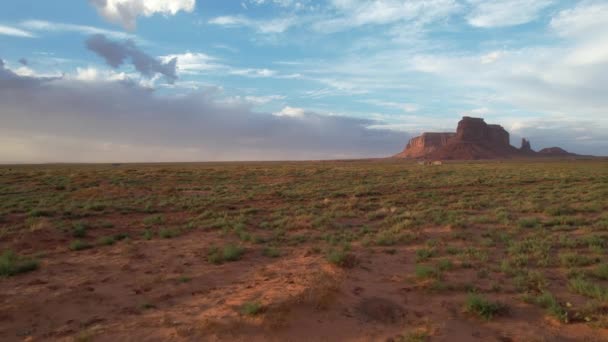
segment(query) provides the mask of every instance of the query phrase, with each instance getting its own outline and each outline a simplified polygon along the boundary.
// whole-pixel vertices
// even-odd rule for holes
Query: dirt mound
[[[402,158],[433,159],[437,160],[446,159],[464,160],[510,158],[520,157],[563,156],[571,154],[559,148],[545,149],[538,153],[532,150],[530,141],[524,138],[519,149],[510,144],[510,135],[501,125],[487,124],[483,118],[465,117],[459,121],[456,133],[447,132],[437,133],[424,133],[420,136],[410,139],[405,149],[393,157]]]

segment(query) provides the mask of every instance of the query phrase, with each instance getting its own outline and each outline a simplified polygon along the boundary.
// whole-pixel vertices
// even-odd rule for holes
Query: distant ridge
[[[552,157],[577,156],[558,147],[545,148],[536,153],[532,148],[530,141],[524,138],[519,149],[510,144],[510,135],[501,125],[487,124],[483,118],[476,118],[465,116],[459,122],[456,132],[429,132],[413,138],[408,143],[403,151],[392,157],[399,158],[445,160],[455,159],[460,160],[491,159],[525,157]]]

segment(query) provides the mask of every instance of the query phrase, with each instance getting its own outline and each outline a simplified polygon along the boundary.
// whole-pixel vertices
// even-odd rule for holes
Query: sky
[[[522,137],[530,138],[533,149],[556,146],[581,154],[608,155],[608,0],[100,0],[4,0],[0,12],[0,163],[59,162],[107,162],[335,159],[390,156],[401,151],[410,138],[426,131],[453,131],[462,116],[484,117],[487,123],[502,124],[511,134],[511,143],[517,147]]]

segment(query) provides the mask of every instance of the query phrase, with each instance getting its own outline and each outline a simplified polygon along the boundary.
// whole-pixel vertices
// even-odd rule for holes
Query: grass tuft
[[[497,316],[502,315],[506,313],[508,309],[506,305],[500,302],[493,302],[488,300],[477,294],[473,293],[468,296],[465,306],[465,311],[471,313],[478,315],[486,320],[490,320]]]
[[[12,250],[8,250],[0,255],[0,276],[3,277],[14,276],[18,274],[29,272],[35,270],[39,267],[39,262],[33,258],[23,257],[16,254]]]
[[[240,308],[240,313],[244,315],[250,316],[254,316],[259,314],[263,311],[263,307],[261,303],[257,302],[245,302]]]
[[[237,261],[241,259],[245,251],[246,250],[242,247],[234,245],[227,245],[222,249],[215,247],[211,248],[208,254],[207,259],[210,263],[217,264],[221,264],[225,262]]]
[[[73,251],[79,251],[92,248],[93,246],[88,243],[81,240],[75,240],[71,242],[69,246],[69,249]]]

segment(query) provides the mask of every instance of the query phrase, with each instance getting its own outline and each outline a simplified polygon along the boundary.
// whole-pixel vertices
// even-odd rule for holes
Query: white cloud
[[[244,98],[246,101],[255,105],[263,105],[271,102],[285,99],[287,97],[280,95],[269,95],[265,96],[245,96]]]
[[[593,2],[585,1],[573,8],[562,10],[550,21],[550,27],[563,37],[572,37],[585,38],[591,36],[608,34],[608,3],[595,1]]]
[[[206,71],[222,68],[223,66],[217,63],[216,64],[217,58],[208,55],[204,53],[196,52],[195,53],[189,52],[179,54],[173,54],[159,57],[163,63],[169,63],[172,59],[177,58],[177,69],[180,74],[195,74]]]
[[[555,0],[502,0],[498,1],[478,0],[467,0],[472,7],[471,11],[467,17],[468,22],[471,26],[486,28],[511,26],[523,24],[530,22],[538,18],[542,10],[553,4]]]
[[[271,102],[282,100],[286,98],[286,96],[278,95],[270,95],[258,96],[249,95],[245,96],[231,96],[225,97],[221,96],[216,99],[217,102],[227,105],[234,106],[242,106],[240,105],[249,106],[261,106],[267,104]],[[217,90],[218,95],[222,94],[222,90]]]
[[[187,52],[178,54],[171,54],[159,57],[162,63],[167,63],[177,57],[177,70],[179,74],[198,75],[204,73],[208,74],[231,75],[252,78],[264,78],[291,79],[300,78],[301,74],[281,74],[275,70],[264,68],[245,68],[237,67],[221,63],[220,59],[201,52]]]
[[[276,76],[277,72],[273,70],[262,68],[264,69],[248,68],[246,69],[234,69],[229,71],[230,74],[234,75],[250,77],[261,77],[263,78]]]
[[[73,24],[52,22],[40,20],[28,20],[23,22],[19,25],[33,31],[50,32],[73,32],[85,35],[101,34],[116,39],[135,39],[136,36],[122,32],[103,29],[95,27],[83,25],[77,25]]]
[[[297,10],[297,9],[301,9],[306,7],[306,3],[310,2],[307,0],[249,0],[248,3],[259,6],[262,5],[267,5],[271,4],[282,7],[292,7]]]
[[[90,0],[102,16],[111,22],[119,24],[127,29],[131,30],[135,29],[137,17],[142,16],[149,17],[155,14],[174,15],[180,11],[191,12],[194,10],[196,0]]]
[[[305,114],[305,110],[301,108],[286,106],[281,111],[273,113],[273,115],[281,117],[303,117]]]
[[[573,8],[564,10],[558,13],[551,21],[550,26],[557,34],[566,39],[574,41],[575,46],[567,57],[567,62],[574,65],[590,65],[608,62],[608,3],[593,2],[585,1]]]
[[[2,25],[0,25],[0,35],[5,35],[17,37],[30,38],[35,38],[36,36],[32,33],[18,28]]]
[[[482,55],[480,59],[482,64],[488,64],[496,62],[502,55],[503,53],[500,51],[494,51],[487,54],[483,55]]]
[[[67,75],[66,77],[68,78],[86,82],[111,81],[123,81],[129,79],[126,73],[122,72],[116,72],[112,70],[100,70],[91,66],[86,68],[77,68],[75,75]]]
[[[213,18],[208,21],[209,24],[227,27],[245,27],[254,29],[259,33],[269,34],[276,33],[281,33],[286,31],[297,23],[296,18],[292,17],[282,18],[267,20],[255,20],[242,16],[222,16]]]
[[[318,21],[314,25],[315,29],[322,32],[331,32],[344,30],[353,27],[368,25],[380,25],[389,24],[407,21],[420,25],[428,23],[447,17],[457,11],[460,7],[457,1],[453,0],[412,0],[407,2],[399,0],[378,0],[374,1],[362,0],[331,0],[331,4],[338,15],[330,18]]]

